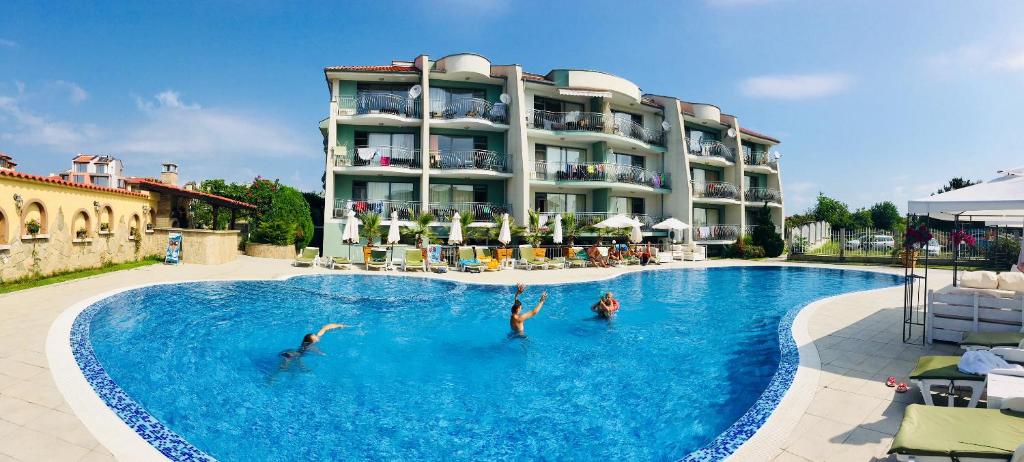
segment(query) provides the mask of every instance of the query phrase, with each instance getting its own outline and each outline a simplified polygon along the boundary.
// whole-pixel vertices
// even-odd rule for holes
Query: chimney
[[[178,178],[178,168],[177,164],[171,163],[163,163],[160,177],[160,181],[163,183],[168,184],[173,186],[177,186]]]

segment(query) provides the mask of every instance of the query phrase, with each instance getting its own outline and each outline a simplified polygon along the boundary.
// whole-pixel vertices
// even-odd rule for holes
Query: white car
[[[895,242],[893,236],[883,235],[872,235],[861,242],[862,248],[873,250],[891,251],[895,246]]]
[[[846,242],[845,246],[847,250],[853,250],[860,249],[862,245],[870,236],[866,234],[858,234],[851,239]]]
[[[942,246],[938,243],[937,239],[932,238],[925,247],[925,248],[930,256],[939,256],[942,250]]]

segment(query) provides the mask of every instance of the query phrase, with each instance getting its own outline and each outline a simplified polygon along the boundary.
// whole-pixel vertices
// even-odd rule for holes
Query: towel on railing
[[[699,233],[699,237],[702,238],[706,238],[710,237],[711,232],[711,228],[709,227],[700,227],[698,231]]]
[[[357,153],[358,157],[362,160],[367,161],[371,159],[375,156],[375,148],[369,147],[364,147],[360,148],[357,148]]]

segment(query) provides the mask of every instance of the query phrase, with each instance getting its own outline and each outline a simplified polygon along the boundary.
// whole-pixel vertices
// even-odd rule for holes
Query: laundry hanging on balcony
[[[371,147],[362,147],[357,149],[357,155],[360,160],[367,161],[371,160],[375,156],[376,152],[375,148]]]

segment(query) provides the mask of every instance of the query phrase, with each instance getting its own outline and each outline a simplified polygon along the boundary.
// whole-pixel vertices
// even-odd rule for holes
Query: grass
[[[0,294],[7,293],[48,285],[84,278],[111,272],[136,268],[161,263],[163,259],[157,256],[151,256],[140,260],[116,264],[106,264],[99,267],[70,271],[60,272],[44,276],[32,276],[12,281],[4,281],[0,287]]]

